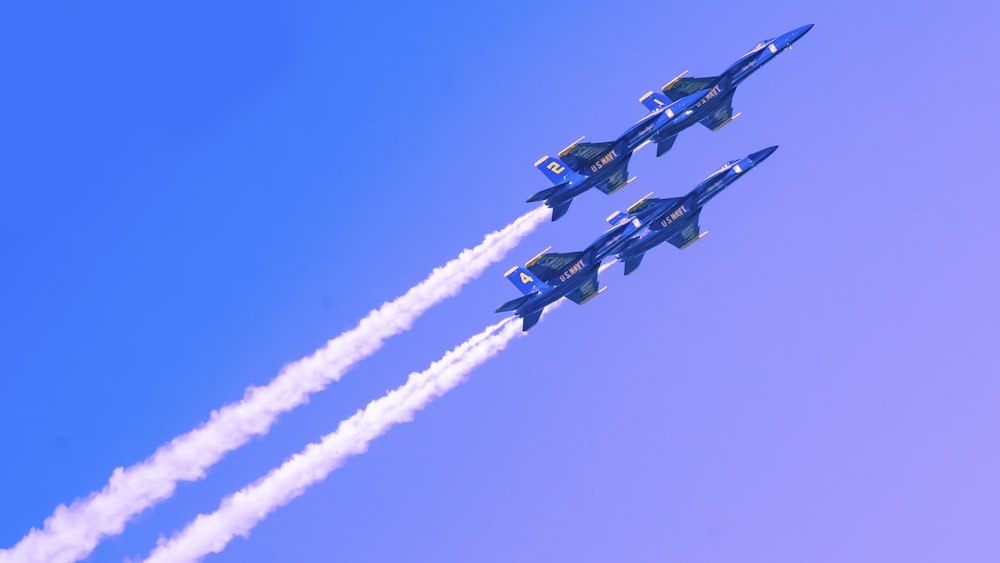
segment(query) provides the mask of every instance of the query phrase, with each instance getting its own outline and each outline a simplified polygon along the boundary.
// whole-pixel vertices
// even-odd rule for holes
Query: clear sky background
[[[741,86],[733,104],[744,115],[717,133],[695,125],[661,159],[648,147],[632,159],[637,181],[613,196],[585,193],[559,223],[545,224],[505,259],[305,406],[281,418],[270,434],[227,456],[204,481],[188,484],[93,551],[92,562],[136,557],[278,463],[497,318],[492,309],[519,294],[501,274],[551,244],[556,252],[583,248],[607,227],[603,218],[652,191],[661,198],[682,195],[724,162],[776,143],[777,153],[707,206],[700,223],[712,234],[683,252],[663,244],[627,279],[618,265],[601,276],[609,290],[583,307],[567,304],[441,399],[209,561],[625,561],[1000,562],[1000,256],[996,34],[995,3],[947,2],[691,2],[319,3],[11,4],[2,9],[3,102],[0,106],[0,291],[5,297],[0,323],[0,547],[10,547],[58,506],[103,487],[115,466],[131,465],[317,347],[454,256],[531,208],[523,199],[549,183],[531,164],[585,134],[590,141],[611,140],[645,113],[637,98],[687,69],[692,77],[716,75],[760,41],[812,22],[813,31]]]

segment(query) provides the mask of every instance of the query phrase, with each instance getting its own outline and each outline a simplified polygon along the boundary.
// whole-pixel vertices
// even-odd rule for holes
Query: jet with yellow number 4
[[[565,297],[578,304],[582,305],[603,291],[599,286],[598,273],[602,260],[621,251],[622,245],[641,227],[640,221],[620,221],[581,252],[551,253],[547,249],[532,259],[523,267],[517,266],[509,270],[504,276],[522,292],[522,296],[507,302],[497,308],[496,312],[513,312],[523,319],[522,327],[525,332],[537,324],[545,307]]]

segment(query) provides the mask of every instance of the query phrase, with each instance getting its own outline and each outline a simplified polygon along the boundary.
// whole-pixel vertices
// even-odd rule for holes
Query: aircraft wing
[[[700,120],[701,124],[713,131],[716,131],[740,115],[733,116],[732,97],[730,97],[723,106],[710,115]]]
[[[628,165],[631,155],[623,159],[613,172],[600,184],[596,187],[601,191],[607,195],[611,195],[629,183],[628,172]]]
[[[718,77],[707,77],[703,78],[685,77],[680,77],[663,87],[663,93],[673,101],[676,101],[686,96],[710,87],[718,80]]]
[[[648,211],[655,208],[669,208],[684,198],[650,198],[646,197],[627,209],[628,213],[640,217],[641,221],[643,216]]]
[[[596,269],[591,276],[579,287],[566,295],[567,298],[576,303],[582,305],[600,293],[598,278],[598,272]]]
[[[529,261],[526,267],[532,273],[542,281],[547,283],[552,279],[557,277],[568,270],[583,258],[584,252],[573,252],[569,253],[544,253]]]
[[[603,142],[599,143],[576,143],[572,145],[558,155],[570,168],[579,173],[589,175],[593,173],[590,168],[595,162],[604,157],[614,149],[616,144],[615,142]]]
[[[701,210],[699,209],[690,216],[684,223],[680,231],[666,240],[679,249],[683,249],[699,239],[701,234],[698,222]]]

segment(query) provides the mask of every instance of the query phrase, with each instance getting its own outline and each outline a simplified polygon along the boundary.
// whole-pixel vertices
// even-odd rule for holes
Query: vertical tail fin
[[[671,104],[671,100],[661,93],[653,91],[649,91],[638,100],[650,111],[656,111]]]
[[[530,271],[523,267],[519,266],[515,266],[508,271],[504,276],[513,284],[525,295],[529,295],[536,292],[539,292],[548,287],[545,283],[537,279]]]
[[[535,166],[551,181],[556,185],[564,183],[571,180],[570,175],[574,172],[562,161],[558,157],[544,156],[535,163]]]
[[[613,226],[616,226],[630,220],[631,216],[619,210],[614,212],[607,218],[607,222]]]

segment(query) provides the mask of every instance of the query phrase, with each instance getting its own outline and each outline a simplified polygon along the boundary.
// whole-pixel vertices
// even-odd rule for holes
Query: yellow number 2
[[[557,161],[551,161],[547,166],[547,168],[557,174],[564,173],[565,167],[560,165]]]

